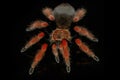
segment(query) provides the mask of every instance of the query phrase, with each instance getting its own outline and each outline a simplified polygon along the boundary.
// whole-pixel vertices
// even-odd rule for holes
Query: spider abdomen
[[[54,9],[53,14],[55,18],[56,23],[58,27],[63,29],[68,28],[71,24],[72,23],[75,12],[74,8],[69,4],[65,3],[64,3],[60,5],[59,5]]]

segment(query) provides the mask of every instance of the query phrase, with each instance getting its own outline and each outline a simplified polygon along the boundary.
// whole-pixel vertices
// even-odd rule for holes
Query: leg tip
[[[59,57],[55,57],[56,62],[59,63],[60,62]]]
[[[100,41],[96,38],[92,39],[92,41],[96,42]]]
[[[96,56],[95,55],[91,57],[96,61],[99,62],[101,60]]]
[[[26,48],[23,47],[20,52],[22,53],[26,51]]]
[[[71,67],[70,66],[66,66],[67,73],[70,73],[71,69]]]
[[[31,31],[30,27],[28,27],[27,26],[26,31]]]
[[[29,70],[29,75],[32,75],[34,71],[34,68],[31,67]]]

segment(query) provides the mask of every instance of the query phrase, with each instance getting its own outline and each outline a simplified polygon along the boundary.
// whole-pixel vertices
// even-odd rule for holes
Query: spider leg
[[[56,62],[59,63],[60,60],[59,59],[58,53],[57,46],[58,45],[54,44],[52,46],[52,51],[55,57]]]
[[[82,19],[85,15],[87,11],[83,8],[79,9],[75,12],[75,15],[73,19],[73,22],[77,22]]]
[[[69,74],[71,70],[70,63],[70,55],[69,50],[70,50],[68,46],[68,44],[66,40],[62,40],[62,42],[59,46],[59,49],[64,59],[66,65],[66,69]]]
[[[98,39],[89,31],[85,28],[83,27],[76,26],[74,27],[74,31],[75,31],[80,35],[84,36],[91,40],[91,41],[98,42]]]
[[[48,44],[44,43],[41,47],[40,51],[39,49],[33,61],[29,70],[29,74],[31,75],[34,71],[34,70],[37,65],[42,59],[45,54],[46,50],[47,50]]]
[[[53,13],[52,9],[47,7],[48,8],[44,8],[42,11],[43,13],[49,20],[54,21],[55,19],[54,15],[53,17]]]
[[[89,50],[89,47],[83,43],[80,39],[75,39],[75,43],[76,43],[78,47],[79,45],[79,48],[89,56],[93,58],[94,60],[98,62],[99,60],[99,59],[94,53],[90,48]]]
[[[45,34],[42,32],[40,32],[40,33],[32,38],[31,39],[31,40],[27,42],[25,46],[21,49],[21,52],[24,52],[33,45],[37,43],[39,40],[43,38]]]
[[[32,31],[32,30],[44,28],[48,26],[48,23],[44,21],[40,20],[36,20],[38,21],[34,21],[34,22],[30,24],[28,28],[26,28],[26,31]]]

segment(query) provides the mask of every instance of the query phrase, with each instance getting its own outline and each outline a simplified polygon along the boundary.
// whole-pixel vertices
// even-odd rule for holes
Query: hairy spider
[[[56,62],[59,63],[59,50],[62,55],[66,65],[66,69],[68,73],[69,73],[71,69],[70,66],[70,50],[68,45],[68,41],[71,41],[72,37],[71,38],[71,34],[69,30],[70,27],[72,22],[77,22],[82,19],[85,15],[86,11],[84,8],[79,9],[75,11],[75,10],[70,4],[66,3],[63,3],[59,5],[52,10],[52,9],[47,7],[42,10],[43,14],[51,21],[55,21],[57,26],[55,30],[54,29],[50,35],[50,41],[52,44],[52,50],[53,54],[55,57]],[[46,51],[48,47],[48,45],[49,44],[46,43],[42,44],[40,51],[39,49],[31,65],[29,72],[30,76],[33,73],[36,66],[42,59],[45,54]],[[77,46],[85,53],[89,56],[93,58],[94,60],[99,61],[99,59],[89,47],[82,42],[81,39],[78,38],[74,39],[74,40]],[[91,40],[91,41],[98,42],[98,39],[89,31],[85,28],[80,26],[74,26],[74,28],[73,28],[75,32],[82,36],[84,36]],[[26,43],[25,47],[22,48],[21,51],[22,52],[26,51],[29,48],[33,45],[35,44],[45,36],[45,34],[44,32],[40,32],[40,33],[32,38]],[[46,28],[50,25],[46,22],[41,20],[36,20],[38,21],[34,21],[26,30],[27,31],[31,31],[37,29]]]

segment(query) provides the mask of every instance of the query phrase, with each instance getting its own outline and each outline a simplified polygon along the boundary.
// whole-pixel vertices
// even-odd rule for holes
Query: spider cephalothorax
[[[51,34],[51,41],[55,42],[56,41],[63,41],[61,40],[65,39],[69,41],[71,40],[71,36],[69,30],[67,29],[60,29],[58,28],[54,30]]]
[[[50,8],[44,8],[42,11],[43,13],[49,20],[57,22],[56,23],[56,29],[52,31],[52,33],[50,35],[50,40],[49,40],[52,44],[52,50],[53,54],[55,57],[56,62],[59,63],[59,52],[61,53],[64,59],[66,65],[66,69],[68,73],[69,73],[71,69],[70,66],[70,51],[68,43],[68,41],[71,41],[72,39],[71,32],[69,30],[70,27],[72,22],[77,22],[82,19],[85,15],[86,11],[84,8],[78,9],[76,12],[75,10],[71,5],[67,3],[64,3],[59,5],[53,10]],[[36,65],[40,62],[44,55],[48,47],[48,45],[47,43],[43,43],[40,50],[39,49],[34,59],[32,65],[31,63],[31,67],[29,71],[29,74],[32,74]],[[80,49],[89,56],[93,58],[94,60],[99,61],[99,59],[89,47],[82,42],[81,39],[77,38],[73,40],[75,41],[75,42]],[[89,31],[85,28],[81,26],[74,26],[74,28],[73,28],[75,32],[82,36],[84,36],[91,40],[91,41],[98,42],[98,39]],[[21,52],[23,52],[27,50],[30,47],[35,44],[45,36],[44,30],[43,32],[37,33],[39,34],[35,36],[29,41],[27,43],[21,50]],[[47,22],[40,20],[36,20],[38,21],[34,21],[26,30],[26,31],[30,31],[34,30],[38,28],[38,29],[45,28],[49,27],[49,24]]]

